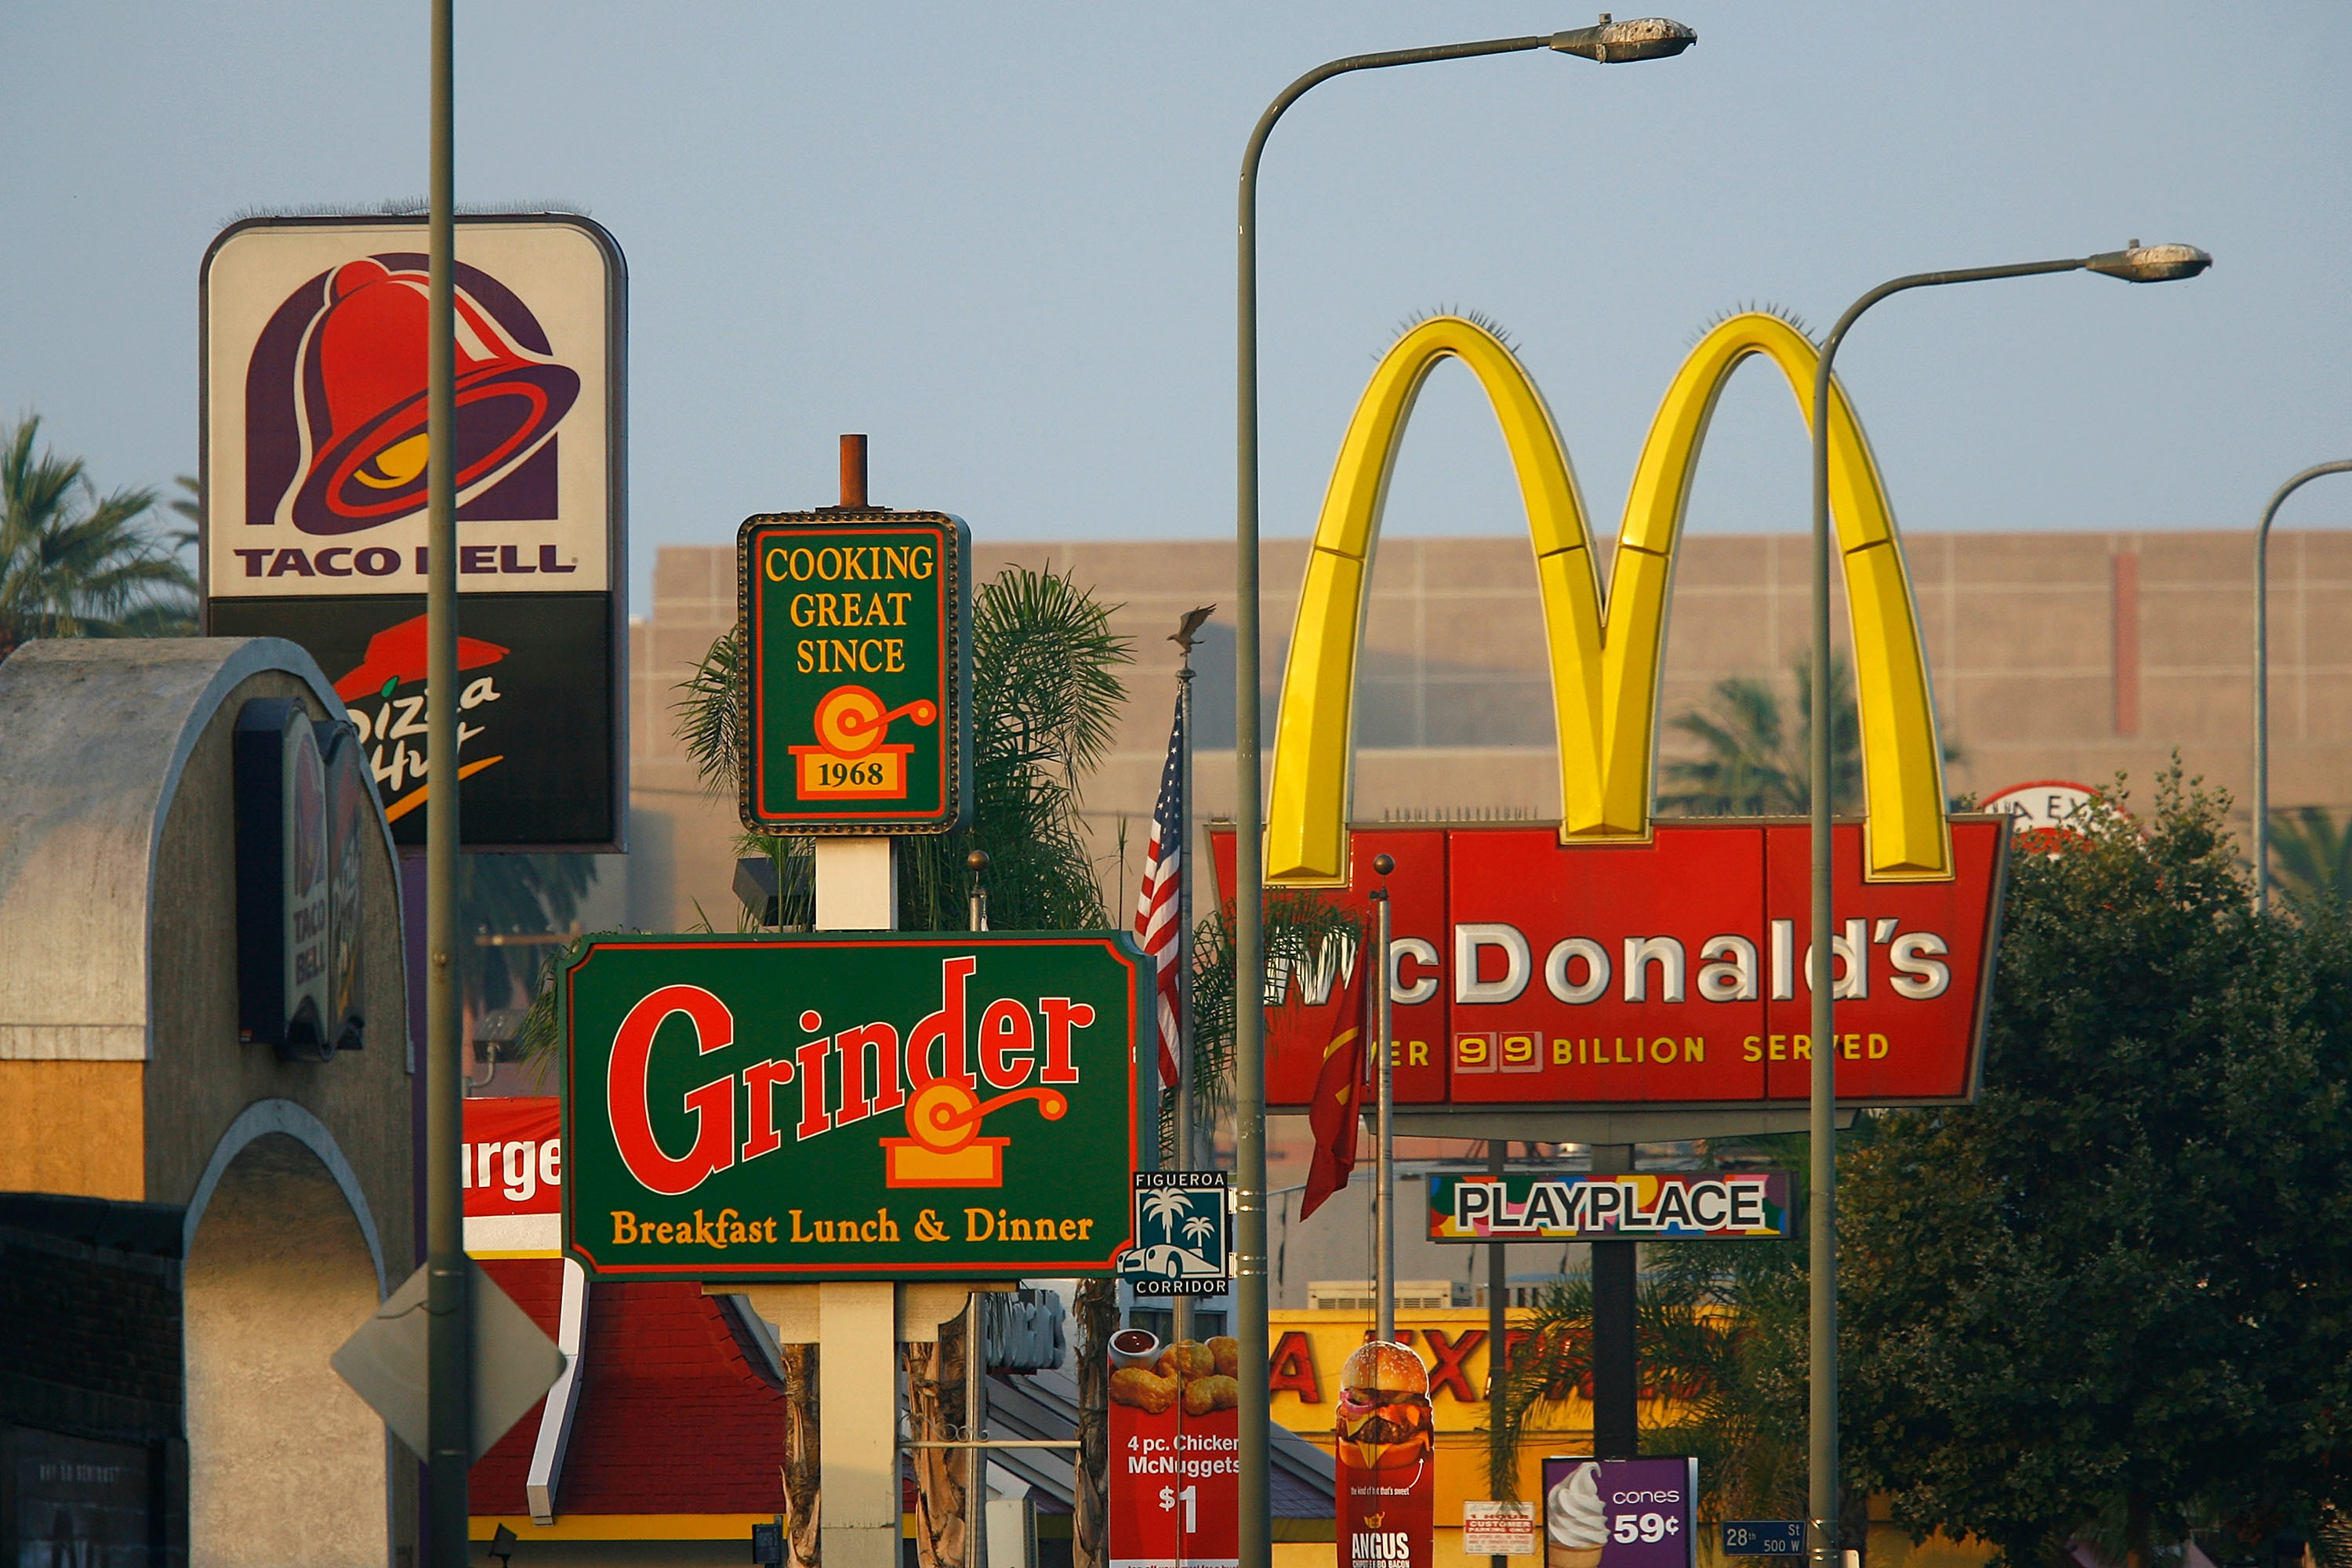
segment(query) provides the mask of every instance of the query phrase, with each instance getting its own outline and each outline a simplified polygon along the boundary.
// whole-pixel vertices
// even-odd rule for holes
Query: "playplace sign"
[[[560,976],[559,1005],[568,1054],[564,1249],[594,1276],[719,1281],[1107,1272],[1130,1241],[1129,1175],[1137,1157],[1135,1063],[1144,984],[1142,962],[1121,934],[1094,933],[598,938],[581,942]]]

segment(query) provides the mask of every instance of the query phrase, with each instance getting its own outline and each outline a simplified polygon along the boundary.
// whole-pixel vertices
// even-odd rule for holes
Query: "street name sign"
[[[1226,1289],[1231,1239],[1227,1175],[1224,1172],[1140,1171],[1133,1173],[1134,1230],[1138,1244],[1122,1258],[1118,1278],[1139,1297],[1213,1296]]]
[[[957,827],[968,815],[965,783],[970,768],[969,530],[961,521],[944,513],[833,510],[751,517],[739,531],[739,616],[746,663],[740,775],[741,820],[753,832],[805,834],[941,833]]]
[[[1136,1067],[1148,989],[1144,959],[1123,932],[594,937],[577,944],[558,979],[559,1024],[566,1043],[564,1249],[593,1277],[715,1281],[1097,1274],[1109,1271],[1131,1239],[1130,1174],[1137,1162]]]
[[[1804,1556],[1804,1525],[1802,1521],[1734,1521],[1721,1523],[1721,1552],[1726,1555],[1748,1555],[1797,1557]]]

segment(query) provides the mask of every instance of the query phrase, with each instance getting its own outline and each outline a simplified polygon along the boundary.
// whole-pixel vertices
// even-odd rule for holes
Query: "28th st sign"
[[[1130,1239],[1129,1175],[1136,1159],[1135,1063],[1142,967],[1129,942],[1115,932],[885,936],[600,937],[583,943],[562,973],[558,997],[567,1045],[565,1250],[593,1276],[738,1280],[1048,1274],[1106,1270]]]

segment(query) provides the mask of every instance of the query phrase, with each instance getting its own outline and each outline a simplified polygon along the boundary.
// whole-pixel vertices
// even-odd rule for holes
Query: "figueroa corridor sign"
[[[567,1046],[565,1248],[592,1276],[719,1281],[1077,1273],[1108,1269],[1129,1241],[1129,1173],[1136,1160],[1135,1077],[1143,963],[1117,933],[1029,933],[840,936],[619,936],[583,941],[560,977],[559,1002]]]

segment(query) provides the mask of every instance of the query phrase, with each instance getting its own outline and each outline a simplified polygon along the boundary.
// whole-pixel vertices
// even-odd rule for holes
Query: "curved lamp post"
[[[1346,57],[1305,73],[1276,96],[1260,118],[1246,145],[1239,183],[1237,351],[1236,984],[1240,997],[1264,971],[1263,922],[1264,862],[1260,717],[1260,630],[1258,427],[1255,224],[1256,184],[1264,146],[1277,120],[1305,93],[1326,79],[1355,71],[1547,48],[1607,64],[1671,57],[1696,42],[1692,28],[1661,17],[1615,23],[1604,14],[1596,26],[1558,33]],[[1242,1366],[1264,1366],[1267,1358],[1264,1052],[1262,1008],[1237,1005],[1234,1039],[1236,1237],[1235,1327]],[[1271,1559],[1268,1395],[1262,1378],[1244,1377],[1239,1409],[1239,1555],[1243,1568],[1268,1568]]]
[[[1834,1161],[1832,932],[1829,580],[1831,557],[1828,467],[1830,391],[1834,356],[1847,332],[1864,311],[1892,294],[1915,289],[2085,269],[2135,283],[2193,278],[2212,264],[2208,252],[2184,245],[2141,246],[2136,239],[2126,249],[2085,257],[1910,275],[1887,281],[1862,296],[1839,319],[1822,344],[1816,367],[1812,404],[1812,546],[1810,756],[1811,901],[1808,983],[1811,988],[1810,1142],[1810,1301],[1809,1508],[1813,1568],[1835,1568],[1837,1562],[1838,1477]]]
[[[2267,544],[2274,518],[2284,501],[2304,484],[2327,474],[2352,472],[2352,458],[2317,465],[2294,475],[2273,495],[2258,524],[2255,552],[2255,627],[2254,752],[2255,795],[2253,805],[2252,853],[2255,871],[2255,909],[2265,913],[2269,906],[2269,769],[2267,619]]]

